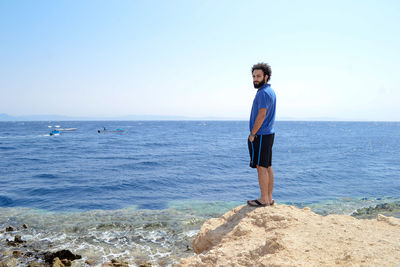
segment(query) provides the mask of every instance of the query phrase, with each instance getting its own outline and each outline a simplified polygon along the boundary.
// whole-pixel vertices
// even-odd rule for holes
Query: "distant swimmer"
[[[274,141],[275,129],[274,131],[276,100],[276,96],[274,91],[268,83],[271,76],[271,67],[265,63],[259,63],[252,66],[253,85],[257,92],[253,101],[250,118],[249,127],[250,133],[248,139],[248,146],[250,157],[250,168],[257,168],[258,177],[261,194],[261,198],[247,201],[248,205],[253,206],[269,206],[275,204],[272,196],[274,177],[272,166],[272,149]]]
[[[107,130],[104,126],[103,129],[99,129],[98,132],[99,133],[122,133],[126,131],[122,129],[117,128],[119,129],[117,129]]]

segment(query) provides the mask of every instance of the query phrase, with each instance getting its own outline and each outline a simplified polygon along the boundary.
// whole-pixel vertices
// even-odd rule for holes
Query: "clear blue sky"
[[[271,84],[277,95],[277,118],[318,118],[325,117],[348,120],[400,120],[400,84],[399,80],[400,62],[400,1],[222,1],[152,1],[10,1],[0,1],[0,112],[12,115],[53,114],[72,116],[115,116],[132,114],[169,115],[196,117],[214,116],[248,119],[254,92],[250,70],[253,64],[261,61],[268,62],[272,67]]]

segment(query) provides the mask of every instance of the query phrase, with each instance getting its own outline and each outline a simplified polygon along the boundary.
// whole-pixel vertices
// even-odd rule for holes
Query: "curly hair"
[[[271,69],[270,65],[269,65],[266,63],[258,63],[254,65],[253,66],[251,72],[252,74],[254,71],[255,70],[262,70],[264,74],[264,78],[266,74],[267,75],[268,75],[267,83],[270,80],[272,72]]]

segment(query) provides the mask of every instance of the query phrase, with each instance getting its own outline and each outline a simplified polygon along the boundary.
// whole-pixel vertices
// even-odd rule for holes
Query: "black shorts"
[[[248,145],[250,157],[250,167],[256,169],[257,165],[262,166],[267,168],[271,166],[272,166],[272,149],[274,141],[274,134],[271,134],[267,135],[256,135],[253,142],[248,141]]]

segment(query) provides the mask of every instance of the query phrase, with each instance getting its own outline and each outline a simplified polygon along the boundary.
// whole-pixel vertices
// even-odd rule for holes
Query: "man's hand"
[[[253,132],[257,133],[260,128],[262,125],[266,117],[267,109],[268,108],[262,108],[258,110],[258,112],[253,128],[250,133],[249,137],[249,141],[252,142],[254,141],[255,135],[252,134],[252,132]]]
[[[254,141],[255,137],[255,135],[250,134],[249,137],[249,141],[252,142]]]

